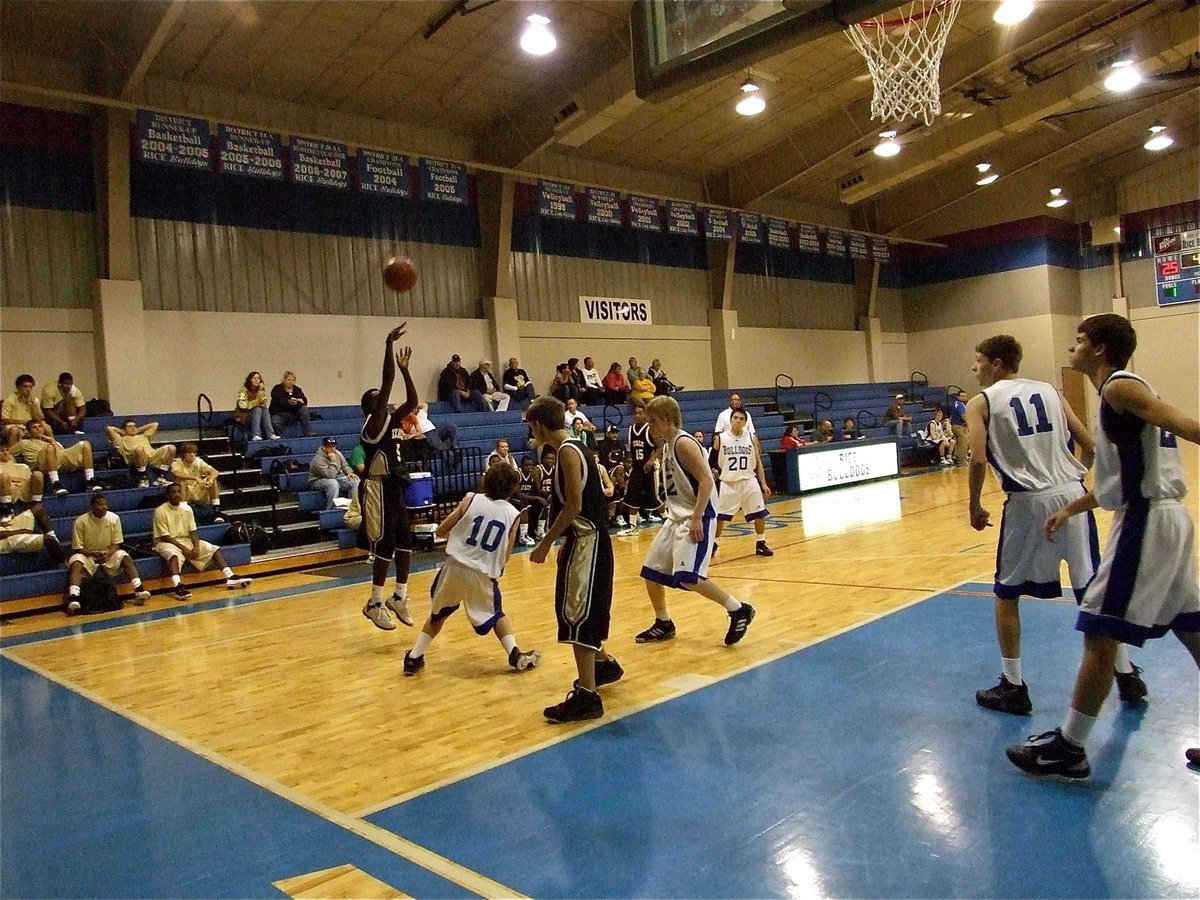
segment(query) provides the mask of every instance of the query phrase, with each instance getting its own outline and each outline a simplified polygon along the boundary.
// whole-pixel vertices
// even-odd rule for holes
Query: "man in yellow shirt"
[[[159,426],[158,422],[152,422],[140,427],[134,419],[126,419],[121,429],[111,426],[106,426],[106,432],[112,445],[136,474],[138,487],[149,487],[148,466],[160,470],[155,480],[155,485],[164,486],[172,483],[161,470],[170,468],[176,456],[175,446],[170,443],[154,449],[149,440],[157,433]]]
[[[132,603],[139,606],[144,605],[151,595],[143,586],[132,558],[120,546],[124,539],[121,521],[115,513],[109,511],[107,499],[103,493],[96,493],[91,496],[89,512],[75,519],[72,532],[72,554],[68,561],[68,593],[65,610],[69,616],[80,612],[80,587],[84,573],[91,577],[101,565],[111,578],[123,570],[128,577],[134,590]]]
[[[0,408],[0,422],[4,427],[10,445],[14,445],[25,436],[27,423],[34,420],[42,421],[44,417],[39,404],[34,395],[35,380],[31,374],[20,374],[15,381],[16,390],[5,398]]]
[[[164,559],[170,573],[176,599],[182,601],[190,599],[192,594],[182,582],[180,575],[183,563],[188,561],[196,571],[204,571],[213,561],[226,577],[226,588],[234,589],[247,587],[253,579],[237,576],[227,564],[217,546],[199,538],[195,517],[191,507],[183,501],[183,488],[178,482],[167,487],[166,502],[155,509],[152,528],[154,548]]]
[[[86,480],[85,490],[98,491],[103,488],[95,480],[91,442],[82,440],[68,448],[56,441],[47,422],[34,420],[28,423],[28,436],[13,447],[13,454],[17,460],[44,474],[50,491],[57,496],[67,495],[68,491],[59,478],[61,472],[69,472],[82,469]]]
[[[83,434],[83,423],[86,416],[86,407],[82,392],[73,382],[73,376],[68,371],[59,374],[57,383],[44,388],[41,397],[42,414],[58,434]]]
[[[8,443],[0,441],[0,504],[10,505],[15,501],[22,501],[26,503],[36,503],[42,500],[44,480],[41,472],[33,472],[29,466],[15,460]]]
[[[176,483],[182,486],[186,503],[211,506],[215,514],[213,522],[227,521],[220,515],[220,488],[217,478],[217,470],[197,455],[198,449],[195,443],[187,443],[181,446],[180,455],[171,465],[171,475]]]
[[[0,512],[0,555],[12,553],[33,554],[45,549],[55,563],[61,565],[66,559],[66,555],[53,529],[53,524],[39,502],[28,509],[14,515],[9,507]],[[35,525],[41,526],[42,532],[35,531]]]

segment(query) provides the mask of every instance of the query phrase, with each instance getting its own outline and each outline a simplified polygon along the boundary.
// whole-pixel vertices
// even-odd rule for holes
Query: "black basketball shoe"
[[[1128,706],[1140,705],[1148,694],[1148,689],[1144,681],[1140,676],[1143,671],[1141,667],[1131,663],[1133,671],[1128,673],[1115,672],[1115,679],[1117,686],[1120,700]]]
[[[563,702],[552,706],[546,707],[543,712],[546,719],[552,723],[563,723],[588,720],[602,717],[604,712],[602,701],[599,694],[577,686],[569,692]]]
[[[666,641],[672,639],[676,636],[676,627],[672,620],[662,620],[656,619],[653,625],[646,630],[636,635],[635,642],[640,643],[650,643]]]
[[[613,658],[610,657],[606,659],[598,659],[595,664],[595,683],[597,687],[617,682],[623,677],[624,671],[620,664]]]
[[[1026,683],[1015,685],[1008,681],[1006,677],[1001,675],[999,683],[994,687],[977,691],[976,696],[977,703],[983,707],[1014,715],[1025,716],[1031,713],[1032,707]]]
[[[1025,744],[1012,746],[1006,749],[1006,755],[1013,764],[1027,773],[1037,776],[1056,775],[1072,779],[1083,779],[1089,777],[1091,770],[1084,748],[1067,741],[1062,735],[1060,728],[1030,737]]]
[[[425,661],[424,656],[414,657],[411,656],[411,651],[405,651],[403,662],[403,674],[406,676],[414,676],[421,672],[425,666]]]
[[[729,613],[730,623],[724,642],[726,646],[732,646],[741,640],[756,614],[755,610],[750,604],[743,602],[740,608]]]

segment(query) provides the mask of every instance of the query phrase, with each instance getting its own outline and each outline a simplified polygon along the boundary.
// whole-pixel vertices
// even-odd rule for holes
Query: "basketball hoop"
[[[848,32],[851,42],[866,60],[873,81],[872,118],[897,122],[910,118],[921,118],[927,126],[941,111],[939,77],[940,63],[949,31],[956,17],[961,0],[913,0],[907,4],[907,12],[898,18],[888,20],[878,17],[849,26]]]

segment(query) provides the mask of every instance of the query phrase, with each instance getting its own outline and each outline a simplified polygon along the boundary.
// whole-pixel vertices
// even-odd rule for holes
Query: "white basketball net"
[[[939,77],[940,63],[950,29],[956,17],[961,0],[913,0],[903,15],[889,20],[879,17],[850,26],[848,32],[850,40],[867,61],[874,88],[871,110],[873,118],[897,122],[910,118],[921,118],[927,126],[941,111]]]

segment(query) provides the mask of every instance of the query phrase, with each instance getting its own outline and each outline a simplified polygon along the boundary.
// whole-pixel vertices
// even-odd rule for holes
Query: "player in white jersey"
[[[719,539],[727,522],[740,510],[748,523],[753,523],[757,537],[755,551],[757,555],[769,557],[775,555],[765,542],[765,521],[768,513],[764,502],[771,494],[762,464],[761,449],[757,437],[747,429],[748,415],[742,408],[732,410],[729,430],[714,434],[714,448],[720,469],[720,486],[718,496],[718,512],[715,538]],[[718,546],[715,539],[712,547],[714,557]]]
[[[996,335],[977,345],[973,372],[983,390],[967,404],[968,433],[972,452],[969,479],[971,526],[980,531],[989,525],[990,515],[981,502],[986,466],[990,463],[1006,495],[997,550],[994,617],[1003,671],[996,686],[978,691],[975,697],[980,706],[1016,715],[1028,715],[1033,707],[1021,672],[1019,598],[1023,595],[1049,599],[1061,596],[1060,563],[1066,560],[1077,601],[1081,598],[1099,563],[1099,544],[1094,518],[1090,514],[1073,522],[1053,544],[1045,539],[1040,528],[1049,514],[1086,494],[1082,482],[1094,450],[1093,438],[1056,389],[1048,383],[1017,377],[1023,350],[1010,335]],[[1122,698],[1131,703],[1140,701],[1147,692],[1137,669],[1123,652],[1117,661],[1122,680]],[[1082,449],[1083,463],[1071,453],[1071,439]]]
[[[536,650],[522,652],[519,648],[510,623],[502,608],[498,581],[512,552],[521,513],[509,502],[520,486],[520,474],[514,466],[494,465],[488,468],[482,479],[482,493],[469,493],[437,528],[437,536],[447,540],[446,561],[435,578],[431,590],[431,612],[412,648],[404,656],[403,669],[405,676],[415,676],[425,667],[424,652],[440,632],[447,618],[462,605],[475,632],[482,636],[493,630],[503,647],[510,666],[520,672],[535,667],[541,658]]]
[[[1068,712],[1061,727],[1036,735],[1006,751],[1012,763],[1030,774],[1085,778],[1092,772],[1084,747],[1113,681],[1113,662],[1118,647],[1128,643],[1140,647],[1146,639],[1174,632],[1200,668],[1200,589],[1196,582],[1195,527],[1180,499],[1186,494],[1177,438],[1200,444],[1200,422],[1161,400],[1144,380],[1124,369],[1137,345],[1137,336],[1127,318],[1107,313],[1082,320],[1070,351],[1071,368],[1086,375],[1100,393],[1100,431],[1096,438],[1096,486],[1086,495],[1055,512],[1045,521],[1045,536],[1055,541],[1072,516],[1101,506],[1114,511],[1112,530],[1096,575],[1085,594],[1075,627],[1083,633],[1083,652]],[[1186,752],[1189,763],[1199,752],[1192,748]]]
[[[716,492],[706,453],[695,439],[682,431],[682,416],[678,403],[669,396],[655,397],[647,406],[647,416],[653,437],[661,442],[662,468],[666,499],[666,520],[654,538],[641,571],[656,618],[654,624],[635,638],[638,643],[659,642],[675,638],[676,627],[669,613],[665,590],[666,586],[692,591],[723,606],[730,616],[724,644],[731,645],[740,641],[755,615],[754,607],[731,596],[707,577],[714,535],[713,523],[716,516]]]

